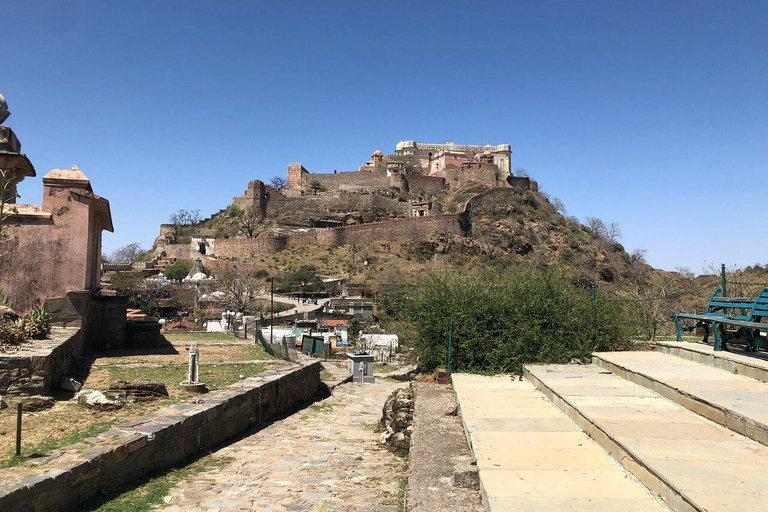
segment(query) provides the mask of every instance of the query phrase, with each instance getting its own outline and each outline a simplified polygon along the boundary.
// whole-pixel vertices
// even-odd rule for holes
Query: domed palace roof
[[[402,141],[396,144],[396,150],[401,150],[407,148],[415,148],[416,146],[416,142],[414,141]]]

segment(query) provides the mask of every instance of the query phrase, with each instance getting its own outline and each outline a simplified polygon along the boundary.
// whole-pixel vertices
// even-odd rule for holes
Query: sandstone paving
[[[347,383],[335,388],[333,396],[271,424],[219,450],[216,455],[234,459],[222,468],[199,474],[190,480],[177,484],[166,498],[165,512],[197,511],[218,512],[251,511],[367,511],[396,512],[401,498],[400,478],[405,476],[407,462],[401,457],[391,453],[378,443],[379,434],[373,428],[380,418],[385,399],[393,390],[408,384],[379,380],[374,384]]]
[[[768,382],[768,353],[764,352],[756,353],[747,353],[738,345],[729,346],[728,351],[714,351],[713,345],[696,342],[676,342],[656,341],[653,346],[658,351],[718,368],[748,376],[762,382]]]
[[[453,383],[460,405],[462,418],[479,471],[484,505],[488,511],[552,511],[607,511],[640,512],[669,510],[654,495],[614,460],[529,382],[515,380],[506,375],[493,377],[459,374],[453,374]]]
[[[595,361],[602,367],[608,366],[623,377],[636,377],[644,385],[704,416],[764,444],[768,443],[768,384],[740,374],[726,371],[664,353],[645,351],[633,352],[595,353]]]
[[[768,447],[704,418],[642,386],[633,383],[595,366],[548,365],[526,367],[534,382],[538,382],[572,417],[578,416],[581,425],[595,434],[597,439],[637,473],[643,482],[668,496],[685,510],[729,511],[734,510],[755,511],[768,509],[768,489],[765,485],[765,476],[768,472]],[[606,382],[604,391],[596,391],[595,380]],[[582,377],[591,384],[583,387],[578,384]],[[702,379],[706,378],[708,367],[702,366]],[[635,396],[636,400],[626,402],[626,396]],[[680,495],[684,503],[674,497]]]

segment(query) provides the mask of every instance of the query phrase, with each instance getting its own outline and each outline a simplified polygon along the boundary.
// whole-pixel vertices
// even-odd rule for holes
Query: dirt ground
[[[133,380],[142,377],[165,383],[171,397],[150,402],[126,404],[121,410],[105,412],[93,411],[78,405],[73,399],[74,394],[59,390],[55,392],[56,404],[51,410],[23,414],[22,459],[14,458],[16,410],[17,397],[5,396],[10,407],[0,411],[0,468],[29,463],[59,447],[68,445],[107,430],[114,424],[192,397],[180,389],[178,384],[186,379],[188,364],[188,349],[193,341],[198,344],[200,356],[200,378],[211,390],[260,373],[268,365],[278,362],[252,341],[238,340],[228,333],[181,333],[165,335],[166,341],[158,349],[112,350],[83,357],[77,367],[72,369],[72,375],[83,383],[84,388],[104,390],[117,380]]]
[[[468,446],[460,416],[456,415],[457,404],[454,392],[450,385],[442,385],[432,382],[415,382],[414,430],[411,441],[406,498],[406,511],[411,512],[442,512],[446,510],[468,512],[482,512],[483,508],[480,496],[477,470]]]

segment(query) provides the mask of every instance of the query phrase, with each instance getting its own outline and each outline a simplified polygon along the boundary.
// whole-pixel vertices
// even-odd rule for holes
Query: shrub
[[[226,209],[225,213],[228,217],[233,218],[240,217],[244,214],[244,210],[235,204],[230,204]]]
[[[404,343],[412,345],[427,371],[446,364],[449,322],[453,322],[453,368],[462,371],[520,371],[525,363],[564,363],[573,358],[588,358],[594,350],[613,350],[627,347],[631,331],[617,302],[597,302],[597,322],[593,322],[589,288],[574,285],[569,275],[559,267],[547,269],[519,266],[502,273],[482,273],[432,272],[425,274],[415,288],[400,288],[381,297],[383,313],[400,325]]]
[[[49,315],[44,308],[37,308],[24,316],[16,320],[4,320],[0,316],[0,344],[6,344],[17,345],[32,339],[45,339],[51,332]]]
[[[176,280],[181,280],[188,275],[192,263],[188,260],[178,260],[165,268],[164,275],[167,279]]]

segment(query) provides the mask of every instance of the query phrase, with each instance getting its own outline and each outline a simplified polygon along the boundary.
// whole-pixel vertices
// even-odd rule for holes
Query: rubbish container
[[[348,369],[353,378],[353,382],[375,383],[373,371],[374,371],[374,356],[366,352],[356,352],[354,353],[347,353],[348,363]]]

